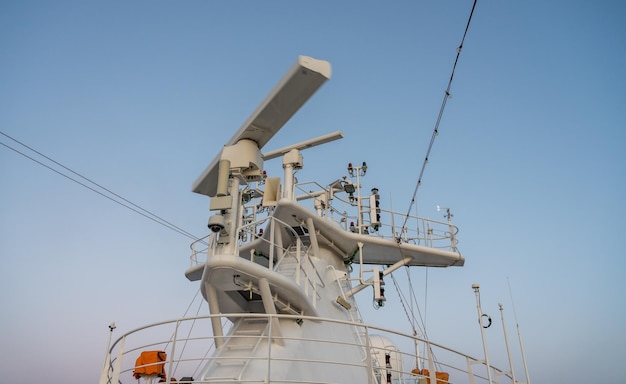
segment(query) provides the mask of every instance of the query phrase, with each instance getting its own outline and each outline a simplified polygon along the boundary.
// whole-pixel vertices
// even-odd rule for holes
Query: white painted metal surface
[[[482,384],[488,382],[484,372],[469,372],[467,364],[481,361],[476,358],[426,340],[384,328],[368,326],[360,322],[353,322],[322,318],[299,317],[291,315],[235,314],[227,316],[234,321],[225,344],[219,348],[215,348],[215,336],[210,333],[210,316],[184,318],[158,323],[126,333],[112,346],[112,359],[101,383],[135,383],[132,373],[139,351],[152,349],[166,351],[168,358],[164,366],[168,382],[174,377],[180,384],[183,377],[193,378],[193,383],[308,383],[312,384],[335,383],[385,383],[387,373],[391,373],[392,383],[415,383],[427,377],[412,372],[417,365],[428,367],[428,360],[415,354],[413,345],[429,345],[441,363],[441,368],[450,372],[450,382],[458,383],[473,382]],[[283,346],[276,342],[278,337],[270,324],[272,318],[276,318],[284,334],[280,336]],[[316,327],[317,331],[302,337],[307,327]],[[390,355],[390,368],[384,364],[386,353]],[[147,341],[143,334],[162,336]],[[495,374],[502,373],[497,368],[491,368]]]
[[[265,99],[225,145],[231,146],[244,139],[248,139],[255,142],[258,150],[262,149],[265,145],[318,89],[331,75],[331,66],[327,61],[319,60],[304,56],[300,56],[297,61],[289,70]],[[219,153],[194,184],[192,190],[197,193],[212,196],[216,195],[218,166],[221,155]]]
[[[211,196],[210,235],[192,244],[191,264],[185,275],[191,282],[197,282],[210,310],[210,316],[182,319],[156,324],[127,333],[114,342],[107,356],[99,384],[131,383],[136,357],[145,349],[161,350],[167,353],[165,381],[183,377],[194,383],[303,383],[384,384],[435,381],[435,370],[449,372],[449,382],[491,382],[491,376],[506,379],[510,376],[482,361],[426,340],[386,329],[367,326],[361,317],[354,296],[365,288],[375,291],[372,298],[377,305],[384,305],[384,277],[401,266],[451,267],[464,265],[464,259],[456,247],[456,228],[451,223],[406,217],[407,227],[400,229],[388,223],[400,222],[395,213],[378,206],[378,189],[370,195],[361,195],[360,179],[367,166],[347,168],[354,179],[341,178],[327,186],[316,183],[296,183],[292,170],[304,166],[299,151],[341,137],[337,132],[274,152],[269,157],[284,156],[285,174],[283,187],[279,178],[260,177],[263,160],[260,150],[330,75],[330,63],[302,56],[195,183],[194,192]],[[351,277],[352,265],[359,266],[359,277]]]

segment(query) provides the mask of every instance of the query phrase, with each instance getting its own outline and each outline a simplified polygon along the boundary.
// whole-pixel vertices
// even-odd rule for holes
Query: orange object
[[[164,351],[143,351],[140,355],[136,361],[135,368],[133,375],[137,380],[142,376],[156,375],[160,377],[165,377],[165,372],[164,367],[167,356]]]
[[[447,384],[449,379],[449,373],[445,372],[435,372],[436,382],[438,384]],[[428,384],[430,384],[430,375],[429,370],[425,369],[422,369],[420,373],[418,370],[413,370],[412,373],[416,374],[418,373],[426,377],[427,381]]]

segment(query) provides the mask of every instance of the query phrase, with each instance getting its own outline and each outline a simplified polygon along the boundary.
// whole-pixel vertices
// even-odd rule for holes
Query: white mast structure
[[[201,281],[201,291],[209,306],[218,355],[236,360],[246,355],[245,369],[209,363],[202,371],[201,378],[254,376],[266,371],[266,367],[256,366],[254,356],[267,348],[260,348],[269,338],[254,340],[255,346],[235,346],[239,341],[233,337],[245,332],[266,336],[271,329],[271,342],[279,347],[272,349],[272,357],[289,356],[304,360],[322,359],[331,356],[351,359],[354,367],[360,366],[370,352],[346,347],[359,342],[363,336],[354,330],[350,332],[340,331],[324,322],[305,322],[274,318],[268,323],[244,318],[232,319],[234,323],[230,335],[226,335],[217,315],[228,313],[260,313],[269,315],[286,314],[355,321],[359,319],[353,295],[364,288],[373,287],[381,292],[374,295],[382,302],[381,280],[388,274],[404,265],[442,266],[463,265],[463,257],[455,250],[443,250],[372,236],[364,231],[353,232],[342,230],[321,213],[328,206],[329,191],[295,197],[293,171],[304,166],[300,150],[341,138],[343,134],[336,132],[262,155],[261,149],[331,75],[331,63],[301,56],[273,90],[228,142],[193,185],[193,191],[210,197],[211,216],[208,225],[213,233],[206,262],[190,268],[185,274],[191,281]],[[241,243],[242,233],[251,223],[243,206],[250,194],[262,195],[262,206],[270,212],[270,220],[262,233],[251,234],[252,241]],[[374,267],[372,275],[353,288],[346,266],[354,260],[364,264],[389,265],[382,273]],[[327,373],[329,381],[372,383],[372,376],[361,369],[344,369]],[[262,161],[283,156],[284,180],[282,188],[279,178],[264,177]],[[303,348],[290,339],[315,339],[319,334],[332,335],[338,342],[332,347]],[[301,207],[296,200],[312,197],[319,208],[317,212]],[[350,183],[344,179],[329,189],[348,191]],[[291,372],[286,366],[284,371],[272,370],[272,377],[278,380]],[[264,191],[249,192],[252,183],[264,183]],[[317,380],[323,379],[325,373],[315,372]],[[377,191],[367,200],[376,203]],[[300,372],[300,380],[306,380],[307,372]]]
[[[491,371],[503,372],[490,366],[485,348],[485,360],[474,358],[429,340],[363,323],[354,296],[366,288],[371,289],[375,307],[385,304],[384,277],[403,266],[446,267],[464,265],[464,259],[456,247],[456,227],[451,224],[449,210],[446,223],[411,216],[411,226],[404,226],[401,236],[383,223],[383,216],[393,223],[396,213],[380,208],[379,188],[371,188],[371,195],[361,196],[361,179],[368,166],[348,166],[348,175],[325,185],[314,182],[314,190],[305,190],[295,182],[294,172],[305,165],[300,151],[344,137],[341,132],[335,132],[265,153],[260,152],[270,140],[321,86],[331,75],[331,65],[326,61],[301,56],[193,184],[192,191],[210,197],[209,237],[192,243],[191,265],[185,272],[187,279],[200,282],[200,290],[209,307],[210,316],[187,317],[140,328],[122,335],[108,350],[99,384],[118,384],[127,376],[150,383],[159,377],[170,384],[175,374],[183,383],[208,384],[309,383],[395,384],[405,380],[436,383],[448,382],[449,372],[436,372],[436,367],[467,374],[471,383],[485,378],[473,374],[471,364],[485,364],[491,384]],[[141,331],[168,324],[176,325],[166,340],[139,345],[128,341]],[[209,321],[211,336],[181,336],[182,325]],[[435,362],[434,350],[460,357],[468,363],[465,369]],[[264,162],[282,156],[283,177],[268,177],[264,171]],[[391,340],[396,337],[407,338],[415,347],[416,353],[401,352]],[[415,360],[415,369],[403,369],[403,358]],[[141,358],[144,353],[161,361],[147,362]],[[419,356],[418,342],[426,348],[426,356]],[[353,263],[359,268],[358,276],[351,278]],[[476,286],[479,320],[483,316]],[[340,212],[335,206],[342,205],[351,212]],[[313,208],[304,206],[304,202],[312,202]],[[200,244],[207,244],[206,248],[197,251]]]

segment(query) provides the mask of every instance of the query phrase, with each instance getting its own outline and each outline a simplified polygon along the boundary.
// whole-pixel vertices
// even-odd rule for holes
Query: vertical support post
[[[415,360],[416,358],[415,364],[415,368],[420,371],[421,371],[422,367],[422,364],[420,359],[420,355],[418,337],[418,333],[416,329],[414,327],[414,331],[413,333],[414,337],[415,355]]]
[[[517,316],[511,288],[510,283],[507,276],[507,282],[511,299],[516,325],[517,332],[521,350],[523,364],[524,366],[526,378],[526,384],[530,384],[530,380],[529,375],[526,358],[521,333]]]
[[[450,220],[449,219],[448,226],[449,224],[450,241],[451,247],[451,251],[456,252],[458,252],[457,245],[456,247],[457,243],[455,232],[455,228],[450,222]]]
[[[293,166],[291,165],[284,165],[284,184],[285,182],[283,193],[283,197],[288,199],[293,200],[294,177],[293,174]]]
[[[284,248],[283,249],[282,231],[280,226],[279,224],[278,228],[274,228],[274,234],[275,232],[274,238],[276,246],[277,256],[277,260],[278,264],[280,264],[282,259],[285,257],[286,252]]]
[[[239,181],[236,176],[229,179],[230,187],[230,193],[232,196],[231,208],[224,213],[224,220],[226,228],[218,234],[217,246],[216,253],[234,255],[237,247],[237,232],[239,228],[240,219],[239,218],[239,214],[241,203],[241,198],[239,192]],[[223,235],[228,238],[222,241],[222,232],[227,231],[227,235]]]
[[[526,359],[525,352],[521,335],[521,333],[519,328],[519,324],[516,324],[518,336],[519,341],[521,350],[522,358],[525,371],[526,379],[526,384],[530,384],[530,380]]]
[[[363,255],[362,251],[364,244],[363,242],[357,242],[359,255],[359,283],[362,284],[366,284],[366,282],[364,278],[363,259]]]
[[[373,384],[377,381],[374,375],[373,359],[371,353],[371,347],[369,333],[369,328],[366,326],[364,326],[365,330],[366,357],[367,363],[368,369],[367,367],[368,373],[368,384]]]
[[[268,266],[269,270],[273,270],[274,268],[274,256],[276,244],[275,241],[275,220],[272,219],[270,222],[270,238],[269,255]]]
[[[475,384],[475,378],[472,369],[473,362],[471,360],[470,362],[470,357],[466,356],[467,368],[468,366],[467,370],[469,378],[469,384]]]
[[[266,313],[270,315],[271,329],[272,330],[271,334],[276,334],[278,338],[270,340],[270,345],[273,340],[279,345],[284,345],[284,341],[282,337],[278,320],[275,316],[277,314],[268,280],[265,278],[260,278],[258,282],[264,308]]]
[[[111,383],[117,383],[119,382],[119,378],[121,371],[121,365],[125,347],[125,343],[126,337],[124,336],[121,341],[120,346],[118,351],[118,355],[115,362],[113,369],[113,371]]]
[[[110,368],[111,359],[110,348],[112,337],[113,330],[116,328],[114,321],[109,326],[110,332],[109,334],[107,346],[105,352],[105,359],[100,379],[100,384],[106,384],[106,379],[108,372]]]
[[[512,361],[507,331],[506,332],[505,320],[503,314],[503,305],[500,303],[498,303],[500,312],[503,330],[505,343],[507,352],[512,380],[513,384],[517,383],[515,376],[514,367]]]
[[[313,250],[313,255],[318,257],[319,253],[319,246],[316,232],[312,217],[310,217],[306,219],[306,223],[309,235],[309,238],[311,242],[311,246]]]
[[[228,182],[230,175],[230,164],[231,164],[230,160],[225,159],[221,159],[219,162],[218,175],[216,196],[226,196],[228,193]]]
[[[224,343],[223,330],[219,315],[220,311],[219,304],[217,296],[217,292],[214,286],[208,283],[204,283],[204,287],[207,301],[209,305],[210,314],[212,315],[211,319],[212,329],[215,340],[215,344],[216,348],[220,348]]]
[[[472,287],[475,293],[477,305],[478,316],[479,328],[480,326],[482,340],[485,359],[485,363],[487,368],[488,382],[490,384],[492,384],[492,380],[491,367],[489,361],[486,342],[484,330],[485,329],[482,323],[482,319],[483,315],[480,303],[480,299],[479,286],[478,284],[473,284]]]
[[[294,200],[294,188],[295,184],[294,177],[294,169],[298,169],[302,168],[302,156],[299,150],[294,148],[288,152],[283,156],[284,182],[285,183],[283,193],[283,197],[290,200]]]
[[[229,234],[230,244],[229,242],[230,248],[229,249],[232,254],[235,254],[238,244],[238,232],[240,228],[242,222],[242,218],[240,213],[242,209],[242,199],[239,188],[240,184],[240,180],[236,177],[231,179],[232,180],[231,185],[232,205],[229,216],[231,225],[230,226]]]
[[[302,243],[300,237],[297,237],[296,242],[296,256],[295,254],[296,262],[296,282],[299,286],[301,284],[302,264],[302,259],[301,255],[302,249]]]
[[[432,349],[430,343],[426,344],[428,359],[429,375],[430,383],[436,383],[436,369],[434,365],[434,361],[432,353]]]
[[[103,368],[101,374],[99,382],[99,384],[107,384],[107,377],[111,360],[110,358],[110,354],[107,347],[107,353],[105,357],[105,360]]]
[[[266,377],[263,383],[264,384],[269,384],[272,382],[271,376],[272,350],[272,343],[270,338],[273,332],[272,321],[268,321],[268,341],[267,346],[268,350],[267,351],[267,366]]]
[[[167,372],[170,374],[166,376],[166,383],[169,384],[171,383],[172,377],[171,377],[174,370],[175,350],[178,334],[179,327],[180,325],[180,321],[176,321],[176,324],[174,333],[172,337],[172,346],[170,350],[169,356],[169,361],[168,368]]]

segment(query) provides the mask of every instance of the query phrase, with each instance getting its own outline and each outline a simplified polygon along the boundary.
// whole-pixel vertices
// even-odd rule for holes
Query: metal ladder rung
[[[252,350],[254,347],[255,346],[253,342],[252,344],[248,344],[230,345],[226,347],[230,350],[236,351],[234,350]]]
[[[233,337],[237,338],[237,336],[249,335],[256,336],[260,336],[263,332],[262,330],[256,329],[251,329],[247,330],[243,329],[245,330],[238,330],[231,336],[235,336]]]
[[[217,361],[216,364],[221,367],[225,367],[240,366],[245,365],[247,360],[225,360],[221,361]]]
[[[250,318],[244,318],[243,320],[247,323],[267,323],[267,318],[261,317],[252,317]]]

